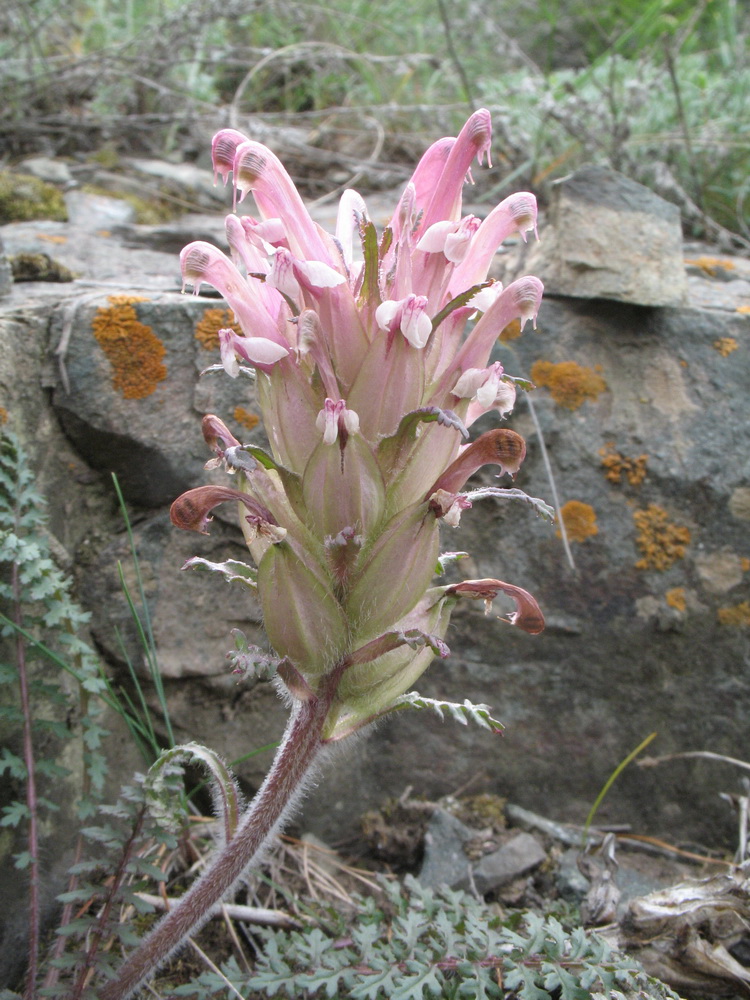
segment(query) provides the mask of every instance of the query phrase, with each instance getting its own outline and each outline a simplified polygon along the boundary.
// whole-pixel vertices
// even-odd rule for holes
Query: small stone
[[[32,157],[21,162],[20,168],[23,172],[31,175],[45,182],[57,185],[68,186],[74,182],[69,167],[64,161],[47,157]]]
[[[474,869],[474,883],[478,892],[484,894],[510,882],[541,864],[546,858],[546,853],[538,840],[529,833],[520,832],[493,853],[484,856]]]
[[[469,872],[470,862],[464,850],[464,845],[476,835],[476,831],[470,829],[445,810],[437,809],[430,818],[425,836],[425,850],[423,864],[418,876],[419,881],[424,887],[434,888],[445,886],[466,889],[470,884]]]
[[[74,225],[90,231],[108,230],[115,226],[131,223],[135,221],[135,209],[126,201],[101,195],[88,193],[80,190],[73,190],[66,193],[65,200],[70,222]]]

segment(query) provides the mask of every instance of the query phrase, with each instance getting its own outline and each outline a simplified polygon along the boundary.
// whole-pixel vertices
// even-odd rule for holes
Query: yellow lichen
[[[722,357],[726,357],[738,348],[738,342],[734,337],[729,336],[725,337],[722,337],[713,342],[713,348],[719,352]]]
[[[685,590],[683,587],[675,587],[666,592],[665,597],[667,605],[681,612],[685,611],[687,606]]]
[[[201,318],[197,323],[195,329],[195,336],[202,347],[208,350],[215,350],[218,346],[218,330],[225,328],[230,328],[236,324],[236,318],[231,310],[223,308],[210,308],[205,310]]]
[[[516,318],[509,323],[501,332],[498,339],[503,343],[517,339],[521,336],[522,330],[522,325],[520,319]]]
[[[742,305],[737,307],[736,312],[740,314],[750,314],[750,305]]]
[[[156,390],[158,383],[166,379],[167,371],[163,363],[167,350],[150,328],[139,321],[134,305],[145,300],[142,296],[113,295],[108,298],[110,306],[98,308],[92,324],[93,334],[112,366],[112,381],[114,389],[127,399],[140,399],[149,396]]]
[[[235,421],[246,429],[251,430],[258,424],[260,419],[257,415],[238,405],[234,408],[233,415]]]
[[[560,511],[568,539],[575,542],[583,542],[590,537],[598,534],[598,527],[596,523],[596,514],[592,506],[584,502],[571,500],[562,507]],[[557,535],[561,538],[561,533],[558,529]]]
[[[532,365],[530,375],[535,385],[549,388],[553,400],[559,405],[571,410],[576,410],[587,400],[594,400],[603,392],[607,390],[607,384],[596,369],[581,366],[573,361],[562,362],[557,364],[539,359]]]
[[[646,509],[636,510],[633,516],[638,533],[636,543],[642,554],[642,558],[635,563],[636,568],[643,570],[653,569],[663,571],[669,568],[678,559],[684,557],[687,546],[691,539],[690,530],[685,526],[676,525],[669,522],[667,513],[663,508],[651,503]]]
[[[642,454],[636,458],[630,458],[623,456],[614,450],[613,444],[608,443],[606,447],[599,450],[602,465],[605,469],[605,478],[615,484],[619,484],[624,475],[631,486],[639,486],[643,481],[646,475],[647,454]]]
[[[720,624],[732,626],[741,626],[750,625],[750,601],[744,601],[736,605],[724,607],[717,610],[717,618]]]
[[[693,259],[685,259],[684,264],[700,269],[707,275],[714,278],[720,270],[726,271],[733,270],[735,266],[734,262],[728,259],[724,259],[710,256],[703,256]]]

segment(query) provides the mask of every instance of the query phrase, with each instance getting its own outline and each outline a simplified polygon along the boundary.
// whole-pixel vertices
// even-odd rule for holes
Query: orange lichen
[[[166,379],[168,373],[162,359],[166,356],[166,349],[150,328],[139,321],[134,306],[137,302],[147,301],[143,297],[120,295],[114,295],[107,298],[111,306],[98,308],[92,324],[93,333],[112,366],[112,381],[114,389],[127,399],[140,399],[150,395],[156,390],[158,383]]]
[[[239,405],[234,408],[233,415],[235,421],[246,429],[251,430],[260,422],[260,417]]]
[[[713,348],[719,352],[722,357],[726,357],[738,348],[738,342],[734,337],[729,336],[725,337],[722,337],[713,342]]]
[[[665,597],[667,605],[681,612],[685,612],[687,605],[685,591],[684,587],[676,587],[666,592]]]
[[[740,561],[740,565],[743,572],[747,572],[750,568],[750,558],[742,557]]]
[[[593,369],[582,366],[573,361],[562,362],[557,364],[539,359],[532,365],[530,375],[535,385],[549,388],[553,400],[559,405],[571,410],[576,410],[587,400],[594,400],[603,392],[607,390],[607,383],[598,372],[599,368]]]
[[[663,508],[651,503],[645,510],[637,510],[632,514],[638,532],[636,543],[642,554],[642,558],[635,563],[636,568],[643,570],[653,569],[663,571],[669,568],[678,559],[684,557],[687,546],[691,539],[690,530],[685,526],[676,525],[669,522],[667,513]]]
[[[744,601],[736,605],[717,609],[717,618],[720,624],[732,626],[741,626],[750,625],[750,601]]]
[[[514,319],[502,330],[498,338],[503,343],[517,339],[521,336],[522,331],[522,327],[520,319]]]
[[[714,278],[720,270],[726,271],[733,270],[735,266],[734,262],[730,260],[708,256],[702,256],[694,259],[686,259],[684,263],[689,266],[692,266],[701,270],[707,275]]]
[[[624,475],[631,486],[639,486],[643,481],[646,475],[647,454],[642,454],[636,458],[625,457],[614,450],[613,444],[608,443],[606,447],[599,450],[602,465],[605,469],[605,478],[615,484],[619,484]]]
[[[210,308],[205,310],[201,318],[197,323],[195,329],[195,337],[203,348],[210,350],[218,349],[218,330],[225,328],[229,328],[236,324],[236,319],[232,310],[221,308]]]
[[[0,406],[0,426],[6,423],[8,419],[8,410],[4,407]]]
[[[575,542],[583,542],[590,537],[598,534],[598,527],[596,523],[596,514],[592,506],[584,502],[571,500],[562,507],[560,511],[568,539]],[[558,529],[557,535],[561,538],[561,533]]]
[[[750,305],[742,305],[737,307],[736,312],[742,314],[750,314]]]

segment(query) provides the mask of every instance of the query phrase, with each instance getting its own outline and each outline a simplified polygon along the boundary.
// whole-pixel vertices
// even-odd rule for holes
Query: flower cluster
[[[525,456],[525,441],[511,429],[496,427],[468,443],[470,426],[479,416],[493,410],[504,416],[514,405],[517,381],[488,359],[498,335],[511,321],[535,319],[543,290],[539,279],[524,276],[507,287],[486,278],[492,257],[507,235],[536,231],[536,201],[529,192],[510,195],[483,219],[461,215],[462,190],[473,160],[489,154],[492,127],[488,110],[473,113],[457,138],[441,138],[423,155],[388,225],[379,235],[360,196],[349,190],[341,198],[335,235],[326,233],[311,219],[293,182],[272,151],[231,128],[220,131],[212,142],[214,169],[225,183],[231,173],[237,205],[251,191],[260,217],[229,215],[225,226],[232,259],[204,241],[187,245],[181,255],[183,279],[198,291],[203,281],[216,287],[233,311],[239,328],[218,331],[222,365],[230,375],[253,373],[271,453],[241,444],[217,416],[204,417],[204,437],[236,480],[237,488],[207,486],[189,491],[174,503],[171,516],[177,526],[203,531],[214,506],[229,499],[240,503],[244,536],[257,568],[257,585],[268,637],[280,660],[279,677],[298,700],[314,699],[326,685],[329,705],[322,736],[335,741],[395,707],[435,655],[447,655],[444,639],[452,608],[462,596],[491,601],[501,589],[515,600],[517,610],[508,620],[531,633],[541,631],[544,620],[534,599],[521,589],[494,579],[431,587],[439,560],[439,521],[455,526],[475,495],[524,496],[519,490],[495,488],[463,493],[466,480],[488,462],[514,477]]]

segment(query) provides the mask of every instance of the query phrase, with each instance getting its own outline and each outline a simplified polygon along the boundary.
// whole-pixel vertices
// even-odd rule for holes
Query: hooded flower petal
[[[490,112],[486,109],[478,109],[466,122],[450,151],[439,180],[434,189],[422,223],[423,230],[444,219],[459,219],[462,197],[462,189],[475,156],[481,164],[485,155],[489,158],[492,129]]]
[[[499,592],[505,593],[515,601],[517,610],[506,619],[512,624],[531,634],[539,634],[545,627],[544,617],[538,604],[531,594],[522,588],[496,579],[482,579],[465,581],[448,587],[446,593],[454,596],[486,601],[487,609]]]
[[[530,192],[520,192],[510,196],[493,209],[477,228],[467,252],[452,275],[450,287],[452,295],[459,294],[461,290],[482,282],[486,277],[494,255],[506,238],[515,232],[519,232],[524,240],[527,231],[536,232],[537,208],[536,198]]]
[[[270,511],[250,496],[234,489],[216,486],[201,486],[186,492],[174,501],[170,509],[170,517],[174,525],[184,530],[191,530],[208,535],[207,526],[212,519],[209,514],[218,505],[227,501],[238,501],[246,507],[249,515],[270,525],[276,525],[276,521]]]
[[[244,331],[253,336],[266,338],[286,347],[288,343],[279,328],[277,320],[269,311],[263,296],[259,295],[254,284],[249,284],[230,259],[215,247],[201,240],[187,245],[180,254],[183,282],[193,284],[196,296],[203,281],[212,285],[222,294],[233,311]],[[278,300],[280,309],[282,301],[275,291]]]
[[[458,493],[471,475],[487,464],[495,464],[501,466],[501,474],[508,472],[515,477],[526,455],[526,448],[524,440],[518,433],[506,428],[498,428],[482,434],[471,444],[467,446],[435,483],[430,491],[444,490],[453,493]]]

